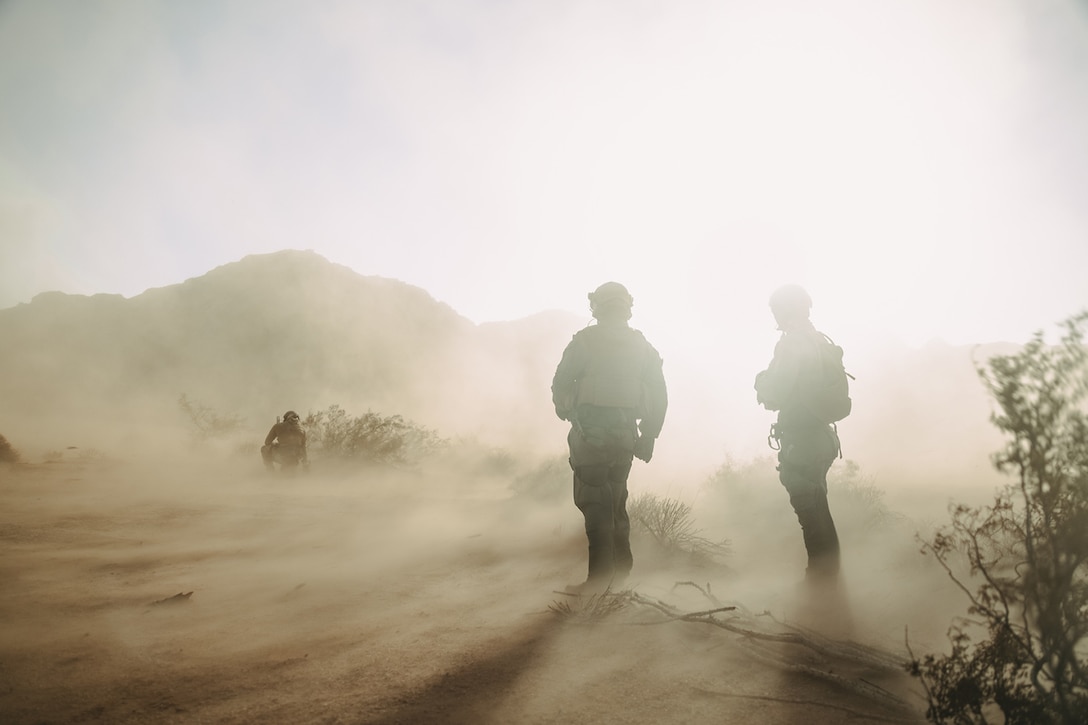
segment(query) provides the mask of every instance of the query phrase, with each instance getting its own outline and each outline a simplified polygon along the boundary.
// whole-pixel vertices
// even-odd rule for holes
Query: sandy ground
[[[762,596],[747,591],[748,602],[723,595],[745,591],[744,581],[704,579],[696,585],[676,585],[687,573],[636,566],[629,591],[612,600],[624,605],[607,616],[594,618],[587,603],[554,592],[584,577],[584,536],[573,504],[522,506],[490,481],[467,487],[420,474],[269,476],[252,466],[185,468],[78,459],[0,469],[0,536],[5,554],[0,562],[0,723],[719,723],[919,723],[924,705],[916,684],[899,669],[904,654],[891,647],[871,648],[843,622],[850,602],[833,593],[764,614]],[[739,608],[689,620],[671,617],[725,606]],[[783,595],[765,597],[778,604],[797,593],[796,585],[783,585]]]

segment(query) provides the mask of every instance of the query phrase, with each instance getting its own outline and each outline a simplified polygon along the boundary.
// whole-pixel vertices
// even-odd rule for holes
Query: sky
[[[775,331],[765,301],[775,286],[796,281],[810,289],[817,325],[855,344],[1020,341],[1088,305],[1088,4],[1082,0],[827,0],[434,0],[336,1],[0,0],[0,309],[23,303],[42,291],[136,294],[200,275],[250,254],[309,248],[356,271],[416,284],[473,321],[513,320],[552,308],[587,314],[586,293],[608,279],[625,283],[635,297],[635,323],[651,337],[711,348]]]

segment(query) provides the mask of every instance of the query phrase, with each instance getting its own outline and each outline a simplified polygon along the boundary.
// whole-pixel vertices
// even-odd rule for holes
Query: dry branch
[[[737,605],[722,605],[711,592],[709,584],[704,588],[693,582],[678,582],[672,587],[693,586],[718,606],[702,611],[686,612],[664,601],[644,596],[632,590],[617,592],[607,590],[602,594],[576,600],[579,606],[573,606],[567,601],[555,601],[548,609],[567,620],[580,623],[598,622],[632,605],[655,611],[663,617],[650,621],[627,621],[622,624],[641,626],[679,621],[698,622],[712,625],[741,636],[750,654],[759,659],[771,661],[774,665],[832,682],[870,698],[904,708],[906,704],[900,697],[862,677],[850,677],[793,661],[785,655],[776,656],[772,650],[754,645],[758,641],[804,647],[833,662],[849,662],[872,670],[902,672],[905,661],[893,655],[852,642],[832,640],[812,631],[779,621],[768,613],[755,616],[765,617],[786,631],[761,631],[753,626],[745,626],[740,622],[753,620],[752,614],[736,615],[724,620],[715,616],[723,612],[748,611]]]

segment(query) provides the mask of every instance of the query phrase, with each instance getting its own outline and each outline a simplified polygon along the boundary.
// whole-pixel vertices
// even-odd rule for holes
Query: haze
[[[557,2],[553,3],[15,2],[0,6],[0,307],[27,301],[40,291],[136,293],[198,275],[249,253],[308,248],[356,270],[418,284],[474,322],[516,319],[548,308],[584,312],[586,291],[617,278],[634,291],[641,327],[671,350],[694,345],[712,350],[766,345],[766,294],[784,280],[809,285],[823,321],[853,349],[890,338],[917,345],[936,337],[955,344],[1020,339],[1082,307],[1088,184],[1088,23],[1083,4],[1069,0],[856,2]]]
[[[177,712],[217,721],[470,722],[555,721],[557,705],[582,707],[585,721],[691,722],[721,717],[723,704],[793,698],[773,713],[743,704],[737,721],[816,722],[865,708],[822,679],[798,679],[791,656],[673,628],[616,642],[539,623],[555,589],[584,575],[582,520],[570,500],[564,425],[554,417],[547,386],[564,344],[589,320],[586,293],[608,279],[624,282],[635,296],[633,321],[664,355],[671,409],[651,464],[634,467],[630,490],[691,501],[699,530],[732,543],[727,567],[698,568],[657,557],[648,537],[636,543],[636,587],[694,610],[707,603],[674,592],[675,580],[703,577],[752,610],[793,617],[803,546],[765,438],[772,415],[756,406],[751,384],[778,339],[766,298],[782,282],[801,282],[814,296],[813,321],[845,348],[856,409],[839,427],[844,448],[830,502],[841,532],[854,638],[897,649],[907,625],[925,647],[940,647],[946,623],[963,605],[944,574],[918,555],[915,535],[940,523],[949,500],[985,501],[999,481],[987,457],[1000,442],[972,363],[1084,309],[1088,243],[1088,9],[1073,0],[681,2],[206,2],[8,0],[0,4],[0,430],[24,458],[19,466],[1,466],[5,586],[0,611],[0,669],[13,677],[0,705],[9,722],[88,719],[143,723]],[[265,477],[255,449],[283,410],[320,411],[332,405],[405,417],[453,441],[452,454],[418,467],[349,469],[317,457],[310,477]],[[199,443],[176,401],[181,394],[246,422],[233,437]],[[188,590],[194,606],[164,614],[149,602]],[[607,701],[583,696],[586,681],[615,694]],[[910,719],[882,709],[874,720]]]

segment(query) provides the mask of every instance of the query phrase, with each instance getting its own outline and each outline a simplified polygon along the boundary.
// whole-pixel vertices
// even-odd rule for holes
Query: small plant
[[[912,657],[908,670],[922,681],[928,700],[927,718],[936,723],[1082,724],[1088,722],[1088,414],[1083,403],[1088,395],[1088,353],[1083,342],[1088,311],[1066,321],[1066,333],[1057,347],[1046,346],[1040,332],[1017,354],[995,357],[977,371],[999,408],[991,421],[1009,437],[1005,447],[992,457],[996,469],[1013,474],[1014,481],[998,492],[992,505],[978,508],[955,505],[951,523],[923,545],[923,551],[933,556],[967,597],[969,617],[954,621],[949,632],[951,654]],[[967,576],[955,565],[966,562]]]
[[[244,421],[242,417],[233,414],[225,415],[220,414],[212,408],[189,399],[186,394],[181,394],[178,400],[178,406],[195,428],[194,435],[195,439],[200,442],[223,437],[237,431],[241,428]]]
[[[883,500],[885,492],[876,486],[873,477],[862,474],[860,467],[855,461],[847,460],[840,466],[834,466],[828,476],[828,486],[830,494],[834,499],[835,514],[850,522],[850,529],[862,532],[885,531],[888,526],[904,521],[905,517],[890,510]]]
[[[21,459],[20,455],[18,452],[3,435],[0,435],[0,463],[18,463]]]
[[[628,590],[613,592],[610,588],[600,593],[578,597],[572,601],[564,600],[555,601],[549,607],[549,611],[567,622],[581,624],[600,622],[609,617],[627,608],[633,594]]]
[[[386,416],[369,411],[362,416],[352,417],[338,405],[332,405],[326,410],[308,414],[301,424],[307,433],[308,447],[328,457],[364,462],[409,464],[415,463],[443,449],[448,443],[434,431],[420,426],[398,415]]]
[[[662,498],[650,493],[642,493],[628,503],[628,514],[634,530],[649,534],[665,553],[689,555],[698,564],[713,564],[730,553],[730,546],[727,540],[716,542],[703,537],[694,526],[691,506],[676,499]]]
[[[571,495],[572,481],[572,472],[566,456],[555,456],[544,461],[534,470],[516,477],[511,484],[511,488],[515,494],[528,497],[538,501],[556,501]]]

